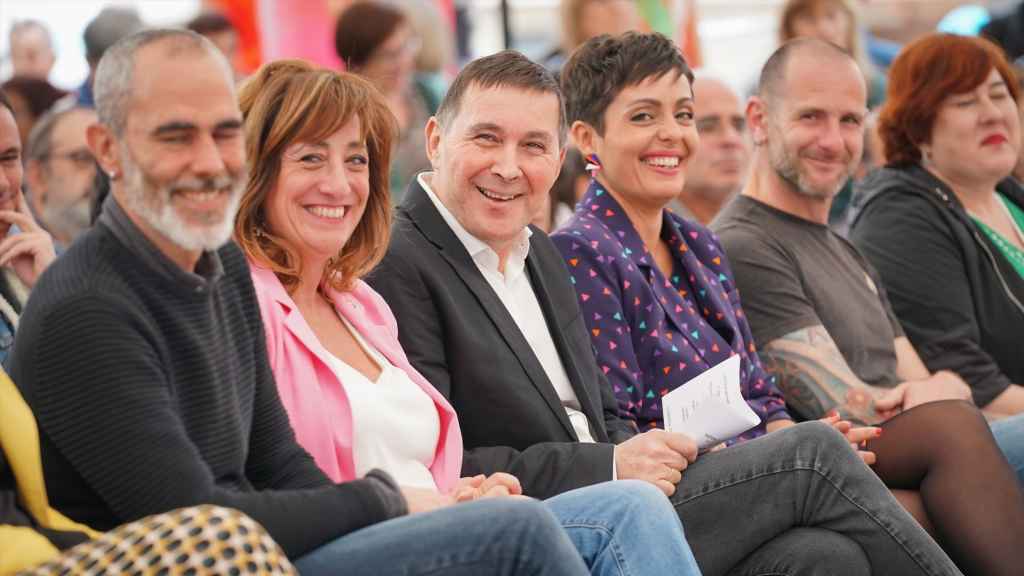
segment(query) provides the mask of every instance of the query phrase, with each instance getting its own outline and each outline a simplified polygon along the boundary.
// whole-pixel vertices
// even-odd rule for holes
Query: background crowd
[[[467,53],[467,4],[358,0],[329,4],[329,66],[304,52],[253,62],[251,23],[238,15],[243,2],[216,3],[177,27],[155,27],[131,7],[105,7],[83,30],[88,76],[76,87],[50,84],[58,44],[41,20],[17,20],[6,39],[12,76],[0,85],[0,571],[115,573],[151,569],[262,573],[741,574],[1015,574],[1024,560],[1024,92],[1024,4],[936,11],[935,29],[887,40],[869,31],[872,5],[848,0],[788,0],[780,5],[776,47],[750,58],[764,64],[748,77],[713,65],[691,1],[681,21],[655,1],[563,0],[560,37],[528,57],[510,49],[474,59]],[[661,397],[731,357],[738,357],[740,388],[760,424],[705,451],[686,435],[666,432]]]

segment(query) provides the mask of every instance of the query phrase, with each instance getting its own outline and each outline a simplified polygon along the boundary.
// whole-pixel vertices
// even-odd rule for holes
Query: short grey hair
[[[16,20],[12,25],[9,34],[9,39],[13,45],[16,36],[22,33],[30,31],[34,29],[42,32],[47,43],[47,47],[52,51],[53,47],[52,37],[49,28],[43,22],[33,19]]]
[[[165,28],[158,28],[141,31],[123,38],[106,51],[97,67],[93,89],[98,121],[112,130],[116,136],[122,136],[127,122],[127,115],[133,88],[135,58],[138,51],[148,45],[167,40],[171,44],[168,48],[170,57],[185,51],[205,52],[223,65],[226,77],[233,82],[230,66],[218,49],[206,38],[189,30]]]
[[[58,104],[49,109],[34,125],[25,144],[24,155],[26,161],[41,160],[50,154],[52,147],[52,134],[61,120],[72,112],[89,109],[78,105],[62,106]]]

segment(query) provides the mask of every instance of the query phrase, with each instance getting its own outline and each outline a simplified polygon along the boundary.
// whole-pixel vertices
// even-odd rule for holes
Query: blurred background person
[[[108,6],[101,11],[86,27],[83,34],[83,39],[86,51],[86,58],[89,68],[88,77],[78,89],[76,98],[79,105],[89,107],[94,107],[93,91],[93,83],[96,67],[106,50],[122,38],[142,29],[144,25],[137,11],[133,8],[114,6]]]
[[[561,45],[542,58],[541,64],[557,74],[574,49],[591,38],[604,34],[615,36],[625,32],[641,30],[644,25],[636,0],[562,0],[560,9],[561,19]]]
[[[1018,83],[1000,48],[986,39],[937,33],[908,45],[890,68],[889,94],[878,121],[887,163],[858,186],[864,205],[851,226],[850,238],[879,272],[903,329],[930,371],[952,370],[971,386],[974,402],[994,417],[1024,412],[1024,355],[1020,354],[1024,324],[1024,192],[1010,176],[1019,158],[1021,139]]]
[[[390,187],[393,200],[397,203],[406,186],[418,172],[430,167],[423,142],[423,129],[439,105],[442,95],[416,77],[416,58],[421,46],[421,42],[407,16],[399,7],[371,0],[364,0],[353,4],[342,12],[337,21],[335,32],[336,53],[350,71],[366,78],[381,91],[398,122],[399,138],[392,156]]]
[[[455,63],[455,43],[449,23],[445,19],[434,0],[405,0],[401,4],[416,35],[420,40],[420,46],[415,59],[416,79],[429,89],[429,93],[436,96],[438,102],[447,89],[448,78],[456,72]]]
[[[51,36],[47,27],[41,21],[28,19],[16,22],[11,27],[9,37],[9,52],[14,76],[22,76],[47,80],[56,60]]]
[[[720,79],[698,74],[693,85],[695,104],[695,123],[701,141],[689,161],[684,188],[678,197],[667,206],[681,216],[695,221],[706,226],[743,186],[747,177],[751,152],[743,106],[736,92]]]
[[[185,28],[206,37],[221,51],[232,66],[236,80],[240,79],[242,75],[238,69],[239,34],[233,24],[221,13],[217,11],[203,11],[185,24]]]
[[[26,142],[33,127],[42,115],[56,103],[69,94],[54,86],[44,79],[24,76],[16,76],[3,83],[0,87],[7,97],[10,103],[18,129],[21,142]]]
[[[885,77],[877,72],[867,57],[861,41],[861,26],[857,8],[848,0],[787,0],[782,9],[779,37],[780,44],[799,37],[813,37],[827,41],[840,47],[854,58],[864,75],[868,89],[868,108],[876,108],[885,98]]]
[[[93,181],[96,175],[95,160],[87,145],[86,128],[97,120],[92,108],[73,107],[62,110],[52,110],[42,117],[31,132],[25,148],[27,189],[26,196],[33,213],[41,226],[51,234],[58,249],[66,248],[81,233],[89,227]]]

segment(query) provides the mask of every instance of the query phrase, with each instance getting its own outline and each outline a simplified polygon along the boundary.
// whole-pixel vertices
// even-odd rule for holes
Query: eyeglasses
[[[70,162],[78,169],[85,169],[95,166],[95,159],[91,152],[87,149],[83,148],[73,150],[64,152],[53,151],[41,156],[42,161],[56,158],[63,159]]]

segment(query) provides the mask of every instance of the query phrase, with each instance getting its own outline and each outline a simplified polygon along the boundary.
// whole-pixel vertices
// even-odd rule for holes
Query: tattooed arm
[[[850,369],[834,341],[823,326],[818,325],[792,332],[768,343],[759,353],[766,370],[775,376],[790,408],[805,419],[820,419],[832,409],[838,410],[843,419],[866,425],[874,425],[886,420],[876,409],[875,398],[887,389],[871,386],[861,381]]]

